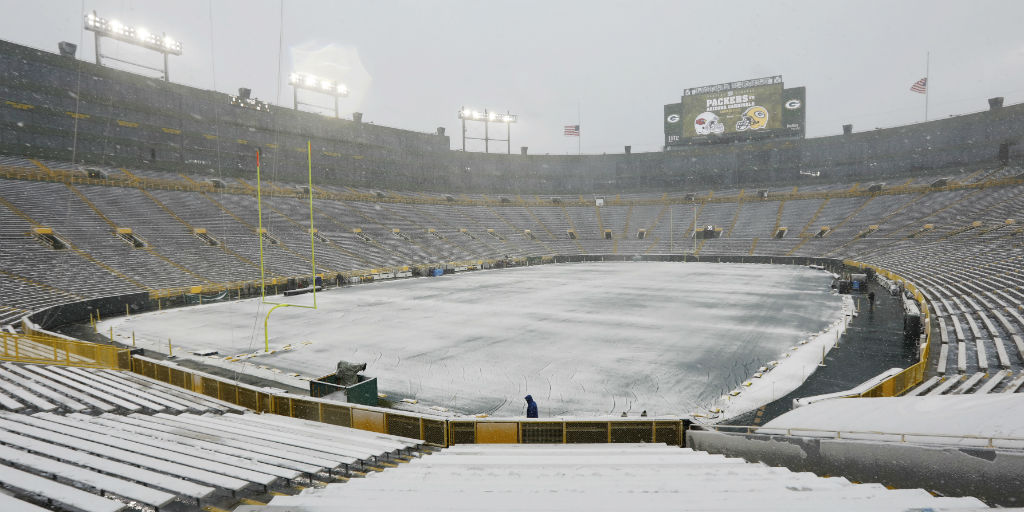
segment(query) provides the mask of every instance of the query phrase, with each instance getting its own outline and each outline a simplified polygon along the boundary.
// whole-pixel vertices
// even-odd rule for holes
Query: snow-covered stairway
[[[927,509],[983,510],[986,505],[974,498],[938,498],[921,489],[891,490],[879,484],[855,484],[843,478],[822,478],[810,473],[794,473],[789,470],[688,449],[652,444],[572,444],[564,445],[458,445],[415,460],[396,469],[316,489],[308,489],[297,495],[274,497],[267,506],[241,506],[235,512],[322,512],[346,510],[372,510],[377,512],[419,510],[556,511],[579,510],[755,510],[901,511]]]

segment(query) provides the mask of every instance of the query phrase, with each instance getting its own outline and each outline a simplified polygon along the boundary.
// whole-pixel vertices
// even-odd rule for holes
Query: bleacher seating
[[[195,510],[211,505],[231,506],[280,491],[295,492],[300,481],[318,485],[389,468],[420,455],[421,441],[279,416],[253,414],[240,407],[129,372],[68,367],[2,363],[0,373],[0,457],[0,484],[9,494],[0,493],[2,510],[42,510],[31,503],[71,510],[110,512],[141,506],[154,509]]]
[[[393,470],[316,489],[308,489],[297,495],[274,497],[267,506],[240,506],[237,512],[324,512],[336,509],[341,502],[348,508],[380,511],[417,510],[606,510],[610,511],[640,507],[647,510],[819,510],[825,503],[830,511],[868,511],[984,508],[985,504],[974,498],[938,498],[921,489],[890,490],[879,484],[856,484],[842,477],[825,478],[693,450],[654,444],[580,445],[457,445],[418,459]]]
[[[1024,371],[1024,266],[1024,231],[1017,217],[1024,208],[1024,184],[985,184],[985,180],[1015,175],[1012,169],[986,168],[951,182],[975,184],[975,188],[930,188],[931,179],[909,179],[883,187],[882,193],[866,193],[866,186],[843,184],[769,189],[768,197],[756,197],[748,190],[699,191],[691,204],[685,194],[634,193],[606,199],[604,207],[572,196],[553,198],[384,192],[324,185],[316,190],[335,195],[314,199],[317,272],[367,274],[376,269],[537,256],[592,254],[644,255],[697,253],[702,258],[739,255],[849,258],[888,269],[913,281],[929,300],[943,347],[932,371],[942,375]],[[195,287],[229,288],[259,279],[259,242],[255,182],[239,179],[233,191],[193,190],[198,179],[162,176],[182,186],[147,188],[15,179],[0,179],[0,324],[14,324],[26,314],[63,303],[136,292],[167,296]],[[308,202],[287,185],[265,182],[262,226],[266,231],[263,248],[268,278],[308,277],[312,271]],[[69,164],[12,158],[7,163],[29,175],[72,168]],[[33,238],[32,228],[49,227],[71,245],[68,249],[51,249]],[[721,230],[721,238],[693,241],[693,229],[711,225]],[[115,235],[115,228],[128,228],[147,245],[138,249]],[[106,169],[119,175],[152,178],[146,171]],[[193,233],[200,228],[219,245],[211,245]],[[999,392],[1013,380],[1004,378],[990,389]],[[774,236],[780,227],[788,228],[782,239]]]

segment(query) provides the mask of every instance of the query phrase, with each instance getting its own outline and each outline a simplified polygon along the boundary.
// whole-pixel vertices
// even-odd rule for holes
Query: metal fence
[[[961,434],[909,432],[895,432],[864,430],[833,430],[817,428],[772,427],[740,425],[701,425],[694,427],[694,430],[707,430],[733,434],[816,438],[821,439],[835,439],[903,443],[951,445],[990,448],[1024,449],[1024,438],[1008,436],[992,436]]]
[[[549,443],[573,444],[578,443],[664,443],[675,446],[682,446],[689,421],[676,418],[653,418],[649,419],[623,418],[566,419],[562,420],[501,418],[473,419],[460,419],[448,420],[448,445],[501,443],[524,444]]]
[[[554,420],[503,418],[449,418],[376,407],[364,406],[296,395],[248,385],[181,367],[169,362],[135,356],[131,361],[131,370],[136,373],[258,412],[275,414],[422,440],[429,444],[439,446],[473,443],[663,443],[682,447],[688,420],[676,418],[613,418]]]
[[[236,382],[228,379],[180,367],[173,363],[137,356],[131,359],[131,371],[138,374],[258,412],[274,414],[422,440],[433,445],[444,446],[447,438],[445,418],[436,417],[376,407],[356,406],[346,403],[296,395]]]
[[[129,350],[107,345],[103,345],[36,334],[18,334],[0,333],[0,342],[2,342],[2,353],[0,359],[17,362],[111,369],[128,369],[130,362]]]

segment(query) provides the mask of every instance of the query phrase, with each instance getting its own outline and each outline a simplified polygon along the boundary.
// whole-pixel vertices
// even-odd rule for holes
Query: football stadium
[[[343,77],[284,70],[292,102],[261,101],[245,86],[233,94],[173,81],[168,67],[189,56],[174,39],[90,10],[75,19],[96,55],[64,40],[43,48],[0,39],[0,510],[313,512],[343,510],[620,510],[626,507],[680,510],[973,510],[1024,505],[1024,104],[982,97],[962,113],[886,128],[809,137],[806,116],[815,91],[773,75],[712,84],[680,84],[677,101],[664,104],[660,150],[546,155],[511,147],[519,116],[456,105],[460,134],[404,129],[338,113],[349,92]],[[151,52],[163,65],[129,63],[119,44]],[[580,137],[580,122],[564,127],[564,137]],[[928,76],[907,93],[928,93]]]

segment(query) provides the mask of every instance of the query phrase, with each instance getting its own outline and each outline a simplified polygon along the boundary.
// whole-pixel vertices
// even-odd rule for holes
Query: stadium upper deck
[[[255,164],[255,147],[262,147],[266,160],[276,162],[278,179],[301,181],[306,175],[306,140],[311,140],[316,182],[395,190],[432,190],[447,193],[613,193],[711,188],[717,190],[783,183],[807,186],[825,182],[849,182],[885,179],[953,167],[968,169],[980,164],[1019,162],[1024,154],[1019,143],[1024,130],[1024,104],[908,126],[813,139],[688,148],[669,152],[571,156],[478,154],[450,151],[447,135],[426,134],[278,108],[263,112],[232,107],[229,95],[160,81],[0,40],[0,153],[68,161],[117,167],[222,177],[251,177]]]

